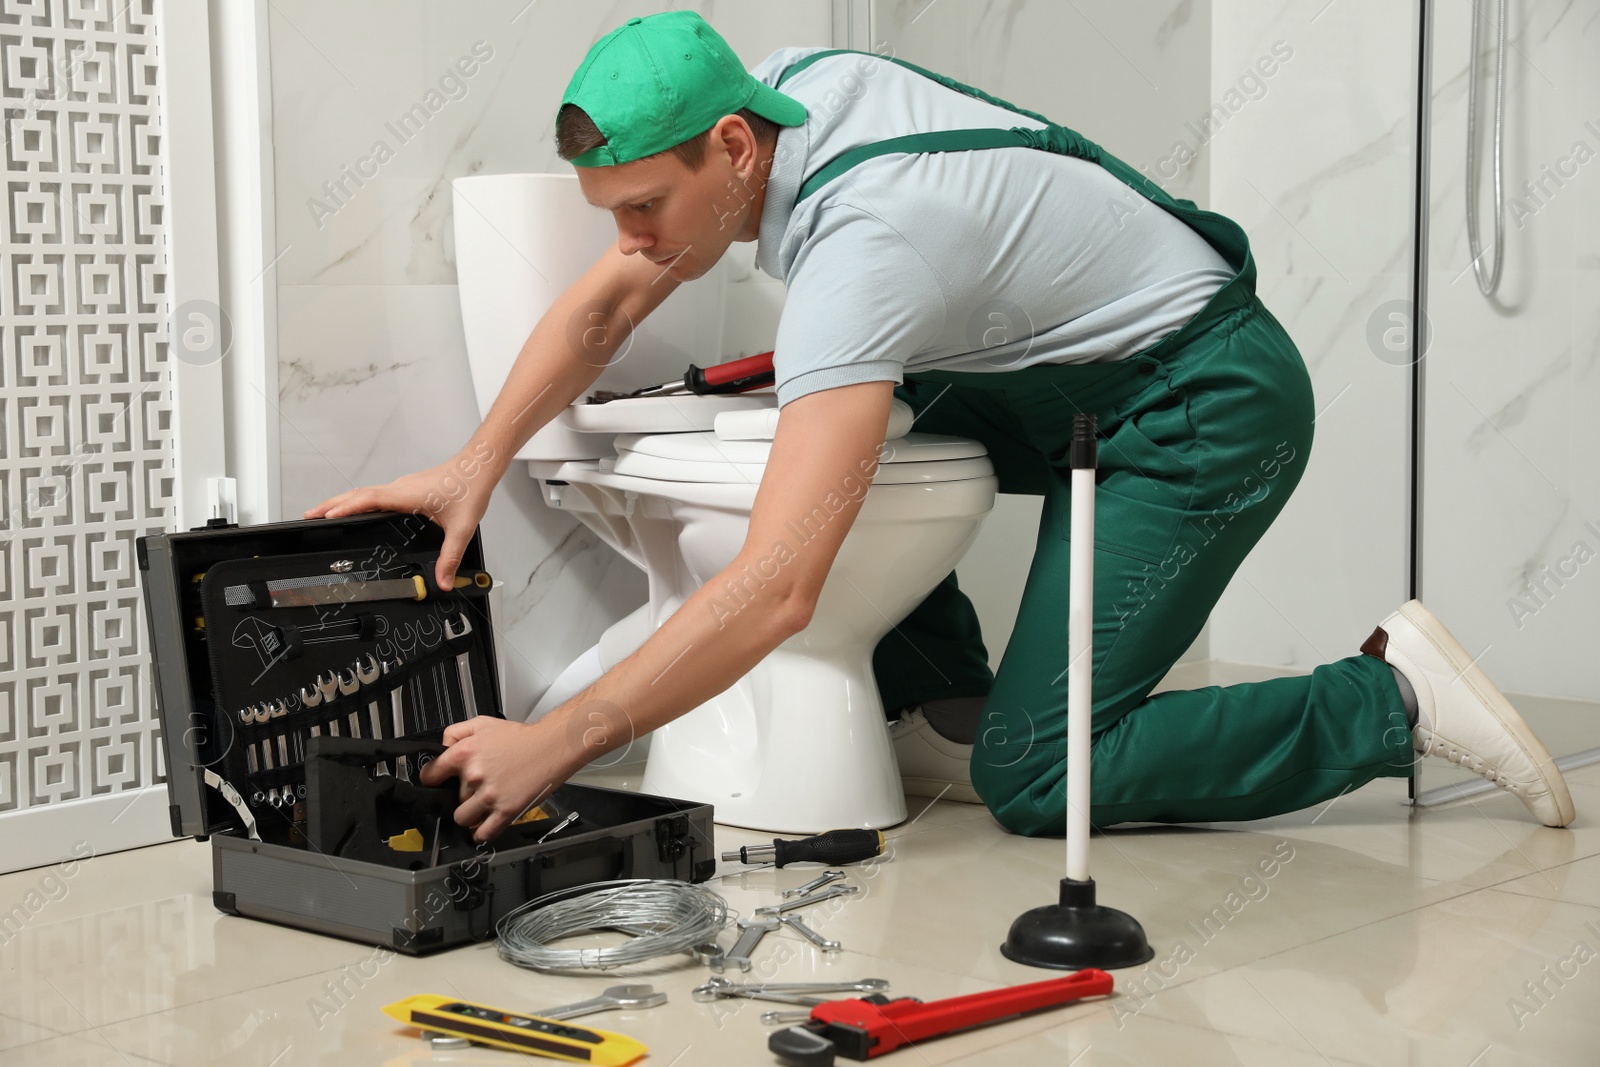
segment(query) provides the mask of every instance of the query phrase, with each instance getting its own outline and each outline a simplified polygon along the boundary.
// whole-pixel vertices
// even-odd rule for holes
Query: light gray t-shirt
[[[1000,372],[1034,364],[1115,361],[1142,351],[1185,324],[1234,273],[1222,256],[1190,228],[1090,161],[1024,147],[877,157],[858,165],[796,206],[802,180],[849,148],[910,133],[973,128],[1042,127],[1037,121],[962,94],[887,60],[848,53],[818,61],[785,82],[781,91],[808,107],[807,123],[780,132],[760,223],[756,265],[787,288],[774,355],[779,404],[813,392],[868,381],[902,381],[905,371]],[[820,49],[794,48],[776,51],[750,72],[772,86],[786,66]]]

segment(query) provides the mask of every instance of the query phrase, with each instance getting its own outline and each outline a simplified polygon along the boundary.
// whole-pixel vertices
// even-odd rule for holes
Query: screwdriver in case
[[[780,868],[795,862],[815,862],[836,865],[859,861],[881,854],[884,848],[884,835],[878,830],[850,828],[839,829],[797,840],[774,839],[771,845],[747,846],[721,853],[723,861],[753,864],[771,863]]]

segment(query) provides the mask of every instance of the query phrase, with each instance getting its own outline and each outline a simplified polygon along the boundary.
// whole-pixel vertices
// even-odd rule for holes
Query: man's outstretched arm
[[[582,692],[532,725],[480,717],[448,727],[444,737],[449,749],[422,772],[425,784],[436,784],[455,774],[462,779],[462,798],[455,820],[463,826],[477,826],[477,840],[493,839],[528,806],[624,738],[657,729],[729,688],[773,649],[807,625],[838,550],[855,519],[876,468],[888,421],[893,383],[870,382],[813,393],[790,402],[783,409],[742,548],[734,560],[690,597],[640,648]],[[723,586],[728,579],[742,583],[753,572],[763,580],[742,602],[730,602]],[[793,533],[809,520],[816,535],[800,544]],[[822,524],[812,518],[818,508],[829,517]]]
[[[623,347],[634,328],[680,284],[642,256],[625,255],[614,245],[550,306],[531,332],[486,419],[456,456],[435,467],[407,475],[385,485],[355,488],[323,501],[303,513],[305,518],[336,517],[378,510],[425,514],[446,531],[435,575],[440,588],[448,588],[467,544],[485,512],[493,489],[516,453],[529,438],[584,392]]]

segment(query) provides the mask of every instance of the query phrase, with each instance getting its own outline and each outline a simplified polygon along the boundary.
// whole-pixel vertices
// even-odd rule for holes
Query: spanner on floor
[[[775,917],[795,909],[838,897],[857,893],[860,889],[855,886],[834,886],[826,891],[794,899],[778,905],[757,908],[754,913],[759,916]]]
[[[780,921],[802,935],[817,946],[824,952],[836,952],[842,948],[840,941],[827,939],[809,926],[797,916],[781,916]]]
[[[667,992],[655,991],[652,986],[645,984],[611,986],[594,998],[562,1006],[530,1012],[536,1017],[558,1020],[565,1020],[611,1010],[652,1008],[667,1003]]]
[[[721,957],[712,957],[709,961],[710,968],[720,973],[730,966],[736,966],[743,971],[749,971],[752,967],[751,954],[761,939],[768,932],[776,929],[782,924],[776,920],[757,920],[749,921],[740,919],[736,922],[742,933],[732,947]]]
[[[855,981],[792,983],[738,983],[725,978],[715,977],[691,991],[691,997],[697,1002],[708,1002],[731,997],[772,1001],[813,1006],[828,999],[819,995],[824,993],[882,992],[890,987],[888,980],[872,978]]]
[[[784,890],[781,895],[786,899],[809,894],[818,890],[832,882],[844,879],[845,875],[843,871],[829,870],[808,882],[796,888]]]

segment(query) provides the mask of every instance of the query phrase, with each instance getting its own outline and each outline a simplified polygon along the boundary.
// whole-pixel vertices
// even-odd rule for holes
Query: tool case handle
[[[576,841],[565,843],[563,847],[531,856],[524,863],[524,881],[527,898],[531,900],[549,893],[601,881],[609,881],[631,877],[634,869],[634,837],[607,836],[590,841]]]

